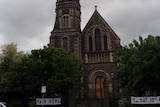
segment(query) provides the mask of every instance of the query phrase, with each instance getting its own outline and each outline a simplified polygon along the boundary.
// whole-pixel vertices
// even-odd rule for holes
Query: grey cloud
[[[160,5],[160,1],[152,0],[142,1],[144,0],[130,0],[132,1],[125,2],[121,2],[113,3],[112,8],[111,7],[109,13],[106,17],[110,16],[109,17],[109,20],[111,24],[120,37],[123,45],[132,42],[133,39],[138,39],[139,34],[140,35],[145,37],[149,34],[156,35],[158,35],[160,32],[158,29],[160,25],[160,15],[156,13],[160,10],[159,3]],[[114,7],[116,8],[113,8]]]
[[[3,39],[0,41],[6,41],[6,43],[8,43],[13,42],[18,44],[18,46],[25,50],[32,49],[36,48],[34,47],[39,47],[41,43],[41,46],[46,45],[48,41],[47,41],[49,38],[49,33],[45,31],[48,29],[52,26],[53,22],[51,14],[53,15],[51,12],[51,7],[53,7],[52,4],[47,3],[42,0],[33,0],[35,1],[29,0],[17,0],[11,1],[7,0],[6,2],[0,2],[1,5],[0,6],[2,6],[3,10],[0,10],[0,13],[2,13],[0,16],[0,22],[2,26],[1,28],[0,26],[0,33],[1,31],[4,35]],[[45,33],[46,35],[46,41],[44,38],[41,41],[38,39],[44,37]],[[32,46],[28,47],[30,44],[34,44]]]
[[[1,0],[0,3],[0,45],[7,43],[13,42],[18,44],[18,48],[21,50],[29,51],[36,48],[41,48],[49,42],[50,31],[53,29],[55,18],[55,5],[56,0]],[[121,39],[122,45],[128,44],[134,39],[138,39],[138,35],[145,37],[149,34],[156,35],[160,35],[160,17],[159,13],[160,9],[160,0],[80,0],[81,4],[82,17],[81,21],[82,29],[86,25],[89,19],[93,13],[97,4],[99,12],[107,22],[113,29]]]

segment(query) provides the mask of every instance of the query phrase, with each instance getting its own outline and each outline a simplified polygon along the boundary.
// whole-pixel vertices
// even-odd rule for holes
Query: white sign
[[[46,86],[41,86],[41,93],[46,93]]]
[[[61,98],[36,98],[36,105],[60,105],[61,103]]]
[[[151,96],[149,97],[131,97],[131,104],[160,104],[160,96]]]

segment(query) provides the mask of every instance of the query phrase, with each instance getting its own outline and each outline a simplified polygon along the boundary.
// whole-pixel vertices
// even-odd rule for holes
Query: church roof
[[[82,32],[82,34],[86,32],[86,31],[89,27],[97,25],[101,25],[105,27],[114,35],[116,39],[120,40],[120,39],[117,35],[109,25],[100,14],[97,10],[97,7],[95,6],[96,7],[94,12],[88,22],[84,28]]]

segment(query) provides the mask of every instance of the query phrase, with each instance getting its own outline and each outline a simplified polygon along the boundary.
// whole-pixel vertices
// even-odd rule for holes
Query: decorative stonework
[[[51,33],[50,40],[50,44],[51,44],[56,48],[62,48],[63,44],[63,38],[65,37],[69,38],[67,40],[69,50],[74,53],[75,56],[81,60],[84,64],[84,71],[85,77],[83,81],[90,84],[87,86],[89,89],[84,88],[84,90],[92,91],[94,92],[89,95],[91,98],[95,97],[99,98],[98,94],[99,95],[96,91],[96,89],[102,88],[102,90],[108,90],[109,92],[113,92],[112,89],[112,79],[110,73],[110,72],[113,68],[117,67],[116,58],[116,48],[120,47],[120,39],[108,24],[99,13],[96,6],[93,14],[88,22],[82,32],[80,27],[81,17],[80,5],[79,0],[57,0],[56,5],[56,18],[54,28]],[[109,100],[108,96],[110,95],[103,95],[105,96],[100,96],[106,98],[108,104]],[[101,83],[98,84],[98,79],[100,79]],[[107,84],[103,84],[102,82],[106,82],[107,80]],[[103,92],[103,94],[108,94],[108,92]],[[85,95],[87,94],[83,93],[83,97],[87,96]],[[101,87],[98,86],[100,85]]]

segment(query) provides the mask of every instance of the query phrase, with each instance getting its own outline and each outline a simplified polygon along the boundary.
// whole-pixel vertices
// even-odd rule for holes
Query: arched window
[[[63,48],[66,50],[68,50],[68,39],[69,38],[65,37],[63,39]]]
[[[96,45],[95,49],[97,50],[101,50],[101,34],[100,29],[96,28],[98,29],[95,29],[95,47]]]
[[[97,78],[96,76],[95,83],[95,92],[96,98],[100,98],[98,99],[104,98],[104,89],[103,85],[104,79],[102,76],[98,76]]]
[[[92,51],[92,47],[93,49],[92,44],[92,37],[89,37],[89,51]]]
[[[107,50],[108,48],[107,36],[104,35],[104,50]]]
[[[68,27],[69,17],[67,16],[65,16],[63,17],[64,27]]]

